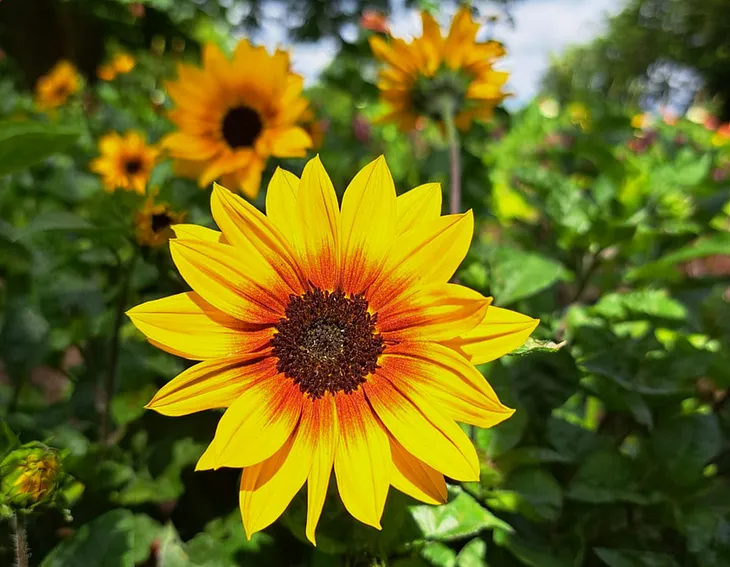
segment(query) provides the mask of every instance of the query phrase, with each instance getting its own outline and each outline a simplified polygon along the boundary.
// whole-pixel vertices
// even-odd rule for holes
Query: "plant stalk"
[[[27,542],[27,538],[25,518],[17,513],[12,516],[11,521],[13,536],[16,561],[16,567],[29,567],[29,551]]]
[[[455,108],[455,103],[451,97],[444,97],[441,106],[441,115],[449,148],[450,164],[450,185],[449,212],[452,214],[457,214],[461,212],[461,152],[459,135],[454,122]]]

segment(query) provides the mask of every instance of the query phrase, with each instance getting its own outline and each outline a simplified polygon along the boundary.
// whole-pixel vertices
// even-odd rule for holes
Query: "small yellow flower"
[[[117,53],[110,62],[102,65],[97,68],[97,75],[99,79],[106,81],[111,81],[119,75],[128,73],[135,67],[136,61],[132,56],[126,53]]]
[[[138,132],[131,131],[122,136],[115,132],[109,133],[102,137],[99,143],[100,156],[91,162],[90,169],[102,177],[105,189],[110,192],[120,189],[128,191],[135,191],[140,194],[144,194],[147,183],[158,158],[160,152],[157,147],[147,144],[144,135]]]
[[[385,159],[380,157],[363,168],[346,188],[340,207],[335,188],[317,156],[306,164],[301,178],[277,168],[266,194],[266,215],[235,193],[216,185],[211,196],[212,215],[221,232],[195,225],[179,224],[169,245],[174,263],[193,291],[143,303],[127,313],[152,344],[173,354],[198,361],[158,391],[147,407],[167,416],[178,416],[215,408],[226,408],[211,444],[198,462],[196,469],[243,468],[238,498],[247,537],[273,523],[306,482],[308,511],[306,534],[312,543],[333,470],[344,507],[357,519],[378,529],[390,485],[426,503],[444,503],[447,497],[444,475],[465,482],[479,479],[480,463],[472,443],[457,422],[488,428],[510,417],[514,411],[503,404],[475,365],[494,360],[522,345],[539,323],[533,318],[491,305],[491,299],[460,285],[448,283],[469,249],[473,234],[473,213],[441,216],[441,187],[433,182],[398,196]]]
[[[56,108],[66,103],[69,97],[79,91],[81,84],[81,78],[75,66],[70,62],[66,60],[61,60],[45,75],[39,78],[36,84],[36,102],[38,107],[43,110],[48,110]]]
[[[0,500],[4,500],[14,508],[31,509],[42,504],[50,502],[62,477],[61,462],[56,451],[40,443],[30,442],[10,452],[0,463]]]
[[[639,129],[643,129],[651,127],[654,123],[655,119],[654,115],[645,112],[645,113],[636,114],[632,116],[631,120],[631,124],[632,128]]]
[[[711,143],[713,146],[720,147],[730,144],[730,123],[725,123],[718,127],[711,139]]]
[[[185,162],[177,168],[179,172],[197,177],[200,187],[208,187],[214,180],[220,180],[233,190],[242,191],[248,198],[255,198],[258,194],[262,172],[269,157],[303,157],[313,144],[309,134],[299,125],[309,102],[301,97],[303,78],[291,72],[288,52],[278,50],[270,56],[264,47],[254,47],[245,39],[238,44],[231,60],[211,43],[203,48],[203,68],[182,64],[178,67],[178,80],[167,84],[168,93],[177,106],[168,114],[179,130],[163,139],[163,145],[173,158]]]
[[[98,67],[96,72],[97,76],[100,80],[107,81],[112,81],[116,76],[116,72],[114,68],[109,64],[103,64]]]
[[[42,500],[54,487],[54,483],[58,470],[58,460],[54,453],[48,453],[43,459],[35,455],[29,455],[23,464],[23,470],[18,476],[14,484],[16,488],[19,492],[28,496],[35,502]]]
[[[153,194],[145,202],[143,208],[136,214],[136,239],[141,246],[158,247],[166,244],[168,240],[174,236],[172,226],[183,221],[186,215],[184,212],[178,212],[171,210],[168,204],[160,202],[155,203]]]
[[[414,129],[420,116],[427,116],[437,121],[441,120],[441,99],[449,97],[456,113],[455,123],[458,128],[466,130],[474,119],[489,119],[495,107],[508,95],[500,90],[508,78],[508,73],[494,70],[493,63],[506,53],[502,45],[494,41],[482,43],[476,41],[479,24],[473,21],[468,8],[461,8],[455,16],[448,35],[444,38],[435,19],[426,12],[422,12],[423,35],[410,42],[394,38],[388,41],[377,35],[369,39],[374,56],[388,64],[379,73],[378,87],[389,110],[378,122],[393,122],[406,132]]]

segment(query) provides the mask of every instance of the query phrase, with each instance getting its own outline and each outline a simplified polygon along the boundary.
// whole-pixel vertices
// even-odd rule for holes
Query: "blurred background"
[[[316,550],[303,538],[306,495],[299,493],[280,521],[246,541],[237,503],[238,472],[229,469],[193,473],[193,466],[212,437],[219,414],[211,411],[172,420],[142,409],[159,387],[186,367],[187,362],[151,347],[122,314],[135,304],[188,289],[170,261],[166,233],[144,229],[155,215],[211,226],[209,190],[184,177],[162,152],[146,182],[146,194],[109,190],[93,166],[107,134],[139,131],[151,145],[173,130],[168,80],[175,80],[179,63],[199,64],[204,44],[215,43],[229,53],[241,37],[265,47],[290,49],[293,71],[303,76],[311,113],[304,126],[340,194],[359,167],[384,153],[399,192],[432,180],[449,190],[449,151],[438,125],[421,119],[408,133],[376,120],[384,113],[369,38],[412,38],[421,35],[420,11],[431,11],[446,30],[460,2],[332,0],[0,0],[0,462],[0,565],[14,565],[16,515],[24,512],[31,565],[51,566],[454,567],[730,567],[730,23],[729,5],[723,0],[512,0],[467,2],[481,28],[479,39],[500,41],[507,51],[495,68],[509,73],[507,96],[490,117],[459,133],[464,209],[474,209],[477,234],[459,273],[460,282],[495,298],[495,304],[542,319],[534,339],[518,353],[479,367],[501,398],[518,412],[502,425],[472,432],[482,463],[481,483],[450,483],[450,501],[441,507],[422,505],[391,488],[380,533],[348,517],[333,489],[320,524]],[[72,94],[50,108],[39,103],[39,86],[62,59],[75,65]],[[299,175],[304,158],[270,159],[255,204],[263,209],[266,185],[277,164]],[[39,478],[31,491],[21,479]]]

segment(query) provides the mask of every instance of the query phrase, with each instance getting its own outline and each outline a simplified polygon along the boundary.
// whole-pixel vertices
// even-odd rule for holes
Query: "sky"
[[[540,78],[548,68],[551,56],[558,55],[567,47],[573,44],[585,42],[600,34],[603,29],[606,15],[617,14],[625,4],[626,0],[524,0],[512,6],[510,11],[515,23],[514,28],[505,22],[498,22],[493,29],[493,37],[504,43],[508,53],[498,68],[510,72],[509,91],[516,95],[505,103],[509,107],[518,107],[530,100],[538,91]],[[307,83],[311,85],[337,52],[334,40],[323,40],[315,44],[296,44],[291,47],[293,69],[304,76]],[[286,44],[283,20],[287,17],[280,4],[266,2],[266,24],[262,32],[255,39],[270,48]],[[420,35],[421,27],[419,13],[415,10],[405,9],[402,4],[394,9],[390,19],[391,34],[397,37]],[[453,13],[442,13],[439,19],[444,29],[448,24]],[[344,36],[357,34],[357,29],[343,30]]]

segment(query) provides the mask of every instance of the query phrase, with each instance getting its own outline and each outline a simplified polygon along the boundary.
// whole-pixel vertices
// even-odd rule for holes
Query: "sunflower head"
[[[45,110],[53,109],[65,104],[69,97],[79,91],[81,84],[81,78],[75,66],[70,62],[66,60],[61,60],[45,75],[39,78],[36,84],[36,102],[39,108]]]
[[[288,52],[277,50],[272,56],[262,47],[254,47],[245,39],[238,44],[232,58],[227,58],[216,45],[209,44],[204,47],[202,68],[183,64],[179,66],[177,80],[167,84],[169,93],[176,106],[169,115],[178,129],[164,139],[163,144],[173,158],[186,163],[177,170],[194,174],[201,187],[208,187],[215,179],[253,199],[258,194],[261,175],[269,157],[302,157],[312,145],[311,136],[299,125],[309,104],[301,96],[303,78],[291,72]]]
[[[395,38],[388,42],[378,35],[369,39],[373,54],[387,65],[380,71],[378,83],[382,99],[389,108],[389,112],[380,118],[380,122],[394,122],[404,131],[413,130],[419,117],[426,116],[440,122],[446,107],[454,114],[457,127],[466,130],[474,119],[484,119],[490,117],[495,106],[508,95],[500,90],[508,77],[507,73],[494,70],[493,63],[505,53],[502,45],[494,41],[476,42],[479,25],[472,20],[470,10],[462,7],[455,16],[447,36],[443,38],[438,24],[428,12],[422,12],[423,35],[410,42]]]
[[[25,445],[13,451],[4,458],[0,464],[0,494],[6,498],[14,507],[29,509],[49,500],[56,489],[61,472],[61,461],[55,450],[51,449],[40,443],[33,442]]]
[[[521,345],[539,323],[530,317],[491,305],[491,298],[449,281],[468,251],[473,231],[472,213],[441,216],[441,187],[430,183],[399,196],[384,158],[371,162],[352,179],[339,205],[333,184],[318,158],[306,164],[301,179],[278,168],[268,186],[265,215],[245,200],[217,185],[211,196],[212,215],[221,232],[194,225],[178,224],[170,244],[172,259],[193,291],[141,304],[127,313],[154,346],[199,362],[162,387],[146,407],[172,417],[215,408],[226,408],[212,442],[197,464],[196,469],[243,468],[238,497],[244,526],[248,537],[275,521],[303,485],[307,483],[307,536],[312,543],[333,470],[344,507],[357,519],[378,528],[390,485],[424,502],[443,503],[447,496],[444,475],[463,481],[478,480],[480,465],[475,449],[457,421],[487,428],[508,418],[514,411],[503,404],[475,366],[495,359]]]
[[[144,194],[151,173],[157,161],[160,151],[155,146],[147,144],[143,134],[133,131],[129,131],[123,136],[115,132],[111,132],[102,137],[99,142],[99,148],[100,156],[91,162],[90,169],[101,176],[106,190],[112,192],[118,189]]]
[[[145,202],[142,209],[137,213],[135,221],[136,227],[136,238],[138,243],[142,246],[154,248],[162,246],[168,242],[174,235],[172,226],[183,221],[186,215],[184,212],[177,212],[171,209],[167,203],[155,202],[153,194]]]

